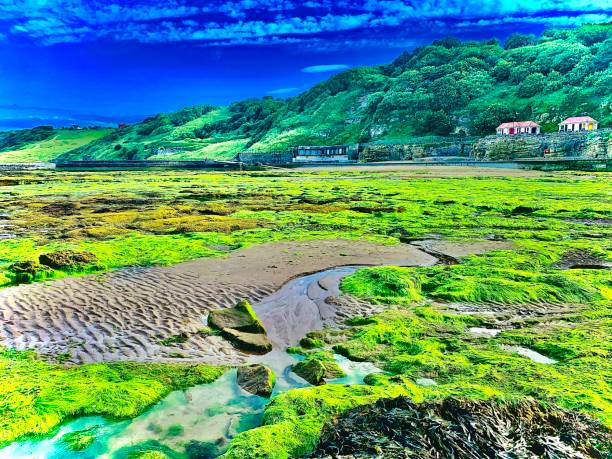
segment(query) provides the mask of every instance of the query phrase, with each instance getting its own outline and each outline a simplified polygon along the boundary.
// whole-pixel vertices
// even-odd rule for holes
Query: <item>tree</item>
[[[456,124],[453,118],[442,111],[437,111],[428,110],[415,113],[414,127],[417,134],[432,134],[444,136],[450,134],[455,129]]]
[[[535,44],[536,42],[535,36],[532,34],[527,35],[518,33],[512,33],[506,40],[504,44],[504,49],[508,50]]]
[[[512,63],[504,59],[500,59],[495,66],[492,71],[492,76],[498,81],[505,81],[509,79],[511,71],[513,67]]]
[[[447,48],[455,48],[461,46],[461,42],[458,38],[450,36],[451,37],[446,37],[442,39],[436,40],[431,44],[434,46],[441,46]]]
[[[449,75],[438,79],[433,82],[430,89],[434,97],[433,102],[434,107],[447,111],[456,108],[464,106],[468,99],[462,94],[461,86],[453,76]]]
[[[532,97],[541,92],[542,92],[546,84],[546,78],[540,73],[534,73],[529,75],[518,85],[517,90],[517,94],[519,97],[523,97],[527,98]]]
[[[472,123],[471,129],[474,134],[481,135],[485,135],[494,133],[497,126],[504,122],[517,121],[517,115],[516,111],[507,105],[499,103],[495,103],[490,105],[483,111],[478,114]]]

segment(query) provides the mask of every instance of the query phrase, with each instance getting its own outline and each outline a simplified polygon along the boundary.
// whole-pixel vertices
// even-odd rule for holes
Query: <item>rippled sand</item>
[[[288,281],[301,275],[343,265],[433,265],[437,259],[410,245],[385,246],[363,241],[331,240],[318,241],[269,243],[236,251],[223,258],[202,259],[169,267],[121,270],[109,274],[67,278],[56,281],[8,288],[0,291],[0,343],[20,349],[32,348],[43,354],[56,355],[68,353],[70,362],[88,362],[118,360],[153,361],[177,361],[194,360],[211,363],[234,364],[245,362],[248,357],[217,336],[206,336],[196,333],[204,324],[209,310],[232,306],[243,298],[255,303],[271,295]],[[159,341],[179,333],[187,333],[190,338],[184,343],[164,346]],[[357,303],[339,302],[341,315],[345,316],[352,303],[359,310]],[[282,314],[275,314],[271,320],[284,320]],[[335,305],[331,302],[329,314],[333,317]]]

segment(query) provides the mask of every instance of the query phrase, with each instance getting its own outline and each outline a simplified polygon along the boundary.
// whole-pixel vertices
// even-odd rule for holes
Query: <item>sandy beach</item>
[[[278,242],[259,245],[236,251],[223,258],[207,258],[167,267],[125,269],[106,274],[67,278],[50,282],[12,287],[0,291],[0,343],[19,349],[34,349],[43,355],[58,356],[73,363],[119,360],[148,361],[198,361],[217,364],[238,364],[247,360],[249,356],[237,350],[221,337],[197,332],[204,328],[209,310],[234,306],[240,299],[247,299],[254,305],[270,297],[291,279],[339,266],[360,265],[383,265],[426,266],[435,264],[437,259],[412,245],[404,244],[390,246],[361,241],[335,240],[315,240],[302,242]],[[308,322],[317,326],[330,324],[336,316],[346,318],[354,307],[354,316],[365,312],[359,302],[337,298],[338,290],[329,285],[329,299],[321,290],[313,300],[326,317]],[[308,310],[275,312],[267,310],[263,316],[264,324],[280,335],[296,337],[296,330],[306,333],[308,327],[288,323],[291,318],[308,317]],[[497,248],[495,243],[462,244],[461,255]],[[162,341],[184,333],[187,341],[163,345]],[[448,243],[436,249],[452,251],[455,245]],[[311,290],[322,289],[320,281]]]

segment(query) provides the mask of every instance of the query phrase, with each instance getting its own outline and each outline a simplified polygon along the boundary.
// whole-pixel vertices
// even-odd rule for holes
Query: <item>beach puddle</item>
[[[492,338],[496,336],[503,331],[500,329],[485,328],[477,327],[473,327],[468,329],[468,332],[477,337],[490,338]]]
[[[513,352],[528,358],[533,361],[537,363],[546,364],[554,364],[558,362],[553,359],[547,357],[535,351],[528,348],[517,346],[502,346],[503,349],[510,352]]]
[[[211,384],[201,385],[182,391],[173,392],[141,415],[131,420],[115,421],[99,417],[83,417],[64,424],[54,435],[47,438],[14,443],[0,450],[0,459],[33,458],[57,459],[64,458],[88,458],[124,459],[144,445],[163,451],[172,452],[173,457],[214,457],[222,453],[236,434],[260,425],[265,407],[269,400],[246,392],[238,386],[235,368]],[[273,395],[292,389],[309,386],[309,384],[291,371],[291,367],[303,357],[285,352],[286,347],[297,343],[307,332],[321,328],[334,317],[334,310],[324,300],[339,293],[339,281],[345,276],[355,271],[358,267],[342,267],[300,277],[289,282],[276,292],[253,306],[263,322],[275,347],[269,354],[251,356],[248,363],[261,363],[271,368],[277,377]],[[326,382],[332,384],[361,384],[367,374],[381,371],[370,362],[354,362],[335,354],[336,360],[347,376]],[[69,451],[61,438],[68,433],[94,428],[96,433],[95,441],[83,451]],[[190,450],[209,451],[207,456],[193,455]]]

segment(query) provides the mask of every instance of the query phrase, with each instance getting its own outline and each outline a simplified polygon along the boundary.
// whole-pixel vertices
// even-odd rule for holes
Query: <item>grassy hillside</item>
[[[587,113],[599,120],[602,126],[612,126],[612,23],[569,29],[549,29],[538,38],[516,34],[507,39],[503,47],[495,40],[484,42],[462,42],[453,38],[443,39],[400,56],[391,64],[372,67],[354,68],[339,74],[295,97],[285,100],[267,97],[239,102],[226,107],[194,106],[173,113],[161,114],[120,130],[62,156],[63,159],[228,158],[244,148],[258,151],[281,150],[296,144],[332,144],[348,142],[395,141],[430,135],[489,135],[501,121],[532,119],[541,123],[545,131],[556,130],[556,124],[565,117]]]
[[[48,162],[66,152],[101,138],[110,133],[111,129],[58,130],[45,126],[41,126],[33,129],[0,133],[0,162],[13,163]]]

